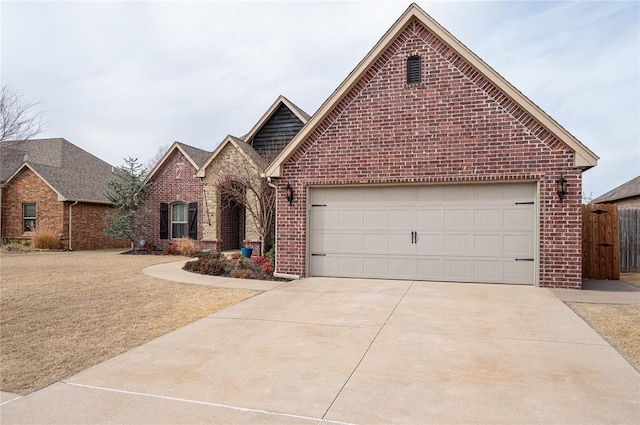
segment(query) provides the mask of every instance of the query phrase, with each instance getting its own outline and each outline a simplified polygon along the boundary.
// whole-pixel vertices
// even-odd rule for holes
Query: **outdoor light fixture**
[[[287,183],[286,188],[286,199],[290,205],[293,201],[293,189],[289,183]]]
[[[561,202],[562,202],[567,192],[567,181],[564,176],[564,175],[561,174],[560,178],[556,180],[556,192],[559,197],[560,201]]]

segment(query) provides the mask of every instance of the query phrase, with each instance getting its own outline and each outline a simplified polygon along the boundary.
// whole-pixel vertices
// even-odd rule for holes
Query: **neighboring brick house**
[[[61,248],[80,250],[128,247],[128,242],[114,240],[102,234],[106,225],[105,212],[113,210],[112,203],[104,196],[105,185],[112,179],[112,166],[62,138],[0,142],[1,219],[0,226],[2,239],[31,239],[33,235],[32,229],[42,229],[59,234]]]
[[[174,142],[146,177],[146,181],[151,186],[139,210],[149,212],[149,226],[147,238],[152,246],[163,251],[177,238],[186,237],[193,239],[200,239],[203,234],[203,186],[201,180],[196,177],[196,172],[209,156],[209,152],[178,142]],[[207,245],[201,248],[209,248]]]
[[[640,176],[638,176],[592,200],[591,203],[595,204],[602,203],[607,203],[616,204],[619,209],[640,209]]]
[[[581,172],[596,165],[598,157],[541,110],[416,5],[411,5],[264,172],[278,186],[276,227],[277,247],[276,271],[279,275],[357,277],[444,281],[505,283],[574,288],[581,288]],[[284,198],[287,184],[293,188],[293,201]]]

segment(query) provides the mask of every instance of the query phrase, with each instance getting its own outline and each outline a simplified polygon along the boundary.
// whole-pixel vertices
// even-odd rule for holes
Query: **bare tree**
[[[168,144],[163,144],[157,148],[155,152],[151,158],[149,158],[145,164],[146,169],[149,170],[153,170],[153,169],[159,162],[165,154],[170,147],[170,145]]]
[[[13,90],[7,85],[3,85],[1,89],[0,100],[0,141],[11,140],[25,140],[31,138],[41,132],[44,128],[43,117],[43,112],[39,111],[34,111],[34,107],[38,106],[40,102],[26,102],[20,94]]]
[[[226,205],[221,205],[222,209],[232,207],[234,203],[245,207],[245,212],[251,220],[260,238],[261,246],[261,255],[265,255],[267,242],[272,232],[275,218],[275,189],[268,184],[266,179],[259,177],[259,170],[250,163],[238,164],[232,172],[225,173],[215,181],[215,185],[226,200]]]

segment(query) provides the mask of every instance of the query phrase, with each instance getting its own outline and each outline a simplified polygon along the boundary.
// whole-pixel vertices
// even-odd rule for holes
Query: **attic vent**
[[[407,61],[407,84],[417,83],[421,83],[421,60],[420,56],[416,55],[408,58]]]

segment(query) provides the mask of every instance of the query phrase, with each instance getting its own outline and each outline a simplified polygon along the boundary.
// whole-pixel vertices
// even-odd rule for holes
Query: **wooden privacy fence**
[[[619,222],[620,260],[620,272],[640,272],[640,210],[636,209],[622,209],[618,210]]]
[[[592,279],[601,279],[618,280],[620,276],[620,248],[618,234],[618,209],[616,204],[590,204],[582,206],[583,228],[582,236],[583,240],[583,278]]]

